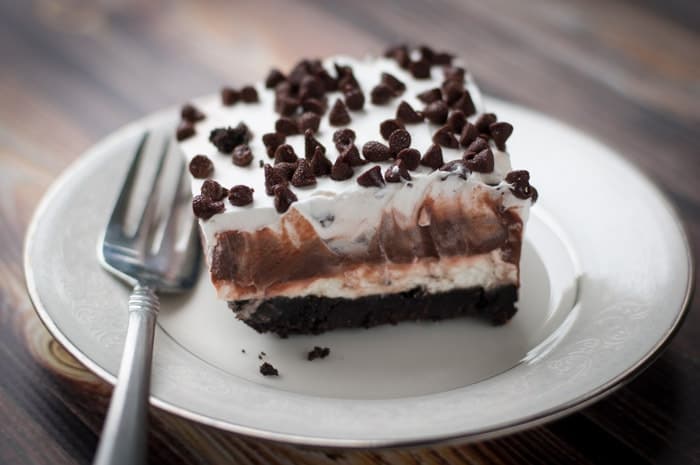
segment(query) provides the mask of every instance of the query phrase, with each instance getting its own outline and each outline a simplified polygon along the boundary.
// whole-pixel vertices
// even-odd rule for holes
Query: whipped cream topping
[[[198,154],[204,154],[214,162],[213,178],[225,187],[241,184],[254,188],[254,201],[250,205],[238,207],[225,200],[226,211],[200,223],[210,250],[218,231],[235,230],[253,231],[263,227],[275,227],[279,222],[280,215],[275,209],[272,196],[266,196],[264,174],[259,162],[270,163],[261,135],[274,131],[275,121],[280,117],[274,110],[274,90],[257,84],[259,101],[255,103],[240,103],[225,107],[218,98],[212,98],[197,105],[207,117],[196,124],[196,135],[178,143],[188,161]],[[317,231],[323,239],[351,239],[361,230],[375,224],[383,211],[403,212],[406,221],[410,221],[423,193],[445,177],[445,173],[422,166],[411,172],[411,182],[388,183],[382,188],[361,187],[356,181],[357,177],[376,163],[355,167],[353,177],[343,181],[336,181],[327,176],[317,178],[317,185],[302,188],[290,187],[299,199],[291,205],[314,224],[323,224]],[[432,66],[430,79],[416,79],[390,58],[369,58],[359,60],[344,56],[336,56],[324,60],[324,67],[334,75],[333,63],[350,66],[367,99],[363,111],[350,111],[352,120],[348,126],[357,134],[355,143],[360,151],[365,142],[375,140],[386,144],[379,131],[380,122],[395,118],[396,108],[403,99],[419,111],[426,105],[417,98],[418,93],[440,86],[444,78],[441,66]],[[447,183],[441,189],[465,189],[487,185],[494,195],[502,196],[507,207],[518,208],[525,222],[530,200],[516,199],[502,179],[511,169],[510,156],[489,141],[496,167],[491,173],[470,173],[464,185]],[[244,167],[233,165],[230,154],[221,154],[209,140],[209,132],[218,127],[234,126],[243,121],[253,133],[249,145],[254,156],[253,163]],[[406,84],[406,92],[383,105],[373,105],[369,98],[369,91],[380,81],[382,72],[390,73]],[[423,153],[432,143],[432,135],[440,126],[427,122],[405,126],[411,135],[411,146]],[[338,128],[330,125],[326,113],[315,136],[326,148],[326,155],[332,162],[339,155],[331,139]],[[465,81],[478,113],[468,119],[473,122],[485,110],[480,91],[468,72]],[[285,139],[301,158],[304,153],[304,135],[292,135]],[[461,158],[464,150],[441,147],[445,162]],[[192,193],[198,194],[204,180],[192,179]],[[342,93],[334,92],[327,94],[329,107]],[[391,163],[380,163],[383,172]]]

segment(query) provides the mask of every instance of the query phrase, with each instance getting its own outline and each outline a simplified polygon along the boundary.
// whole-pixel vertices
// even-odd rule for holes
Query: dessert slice
[[[505,143],[514,128],[484,108],[480,94],[469,73],[452,56],[421,47],[418,51],[396,46],[383,57],[360,60],[340,56],[321,61],[304,59],[286,74],[274,69],[262,85],[223,89],[220,97],[197,106],[185,105],[176,135],[193,177],[193,211],[198,216],[211,277],[219,297],[227,301],[237,317],[260,332],[272,331],[282,336],[295,333],[317,333],[341,327],[365,327],[408,320],[448,318],[470,314],[484,316],[498,325],[507,322],[516,312],[521,244],[529,207],[538,197],[526,171],[512,171]]]

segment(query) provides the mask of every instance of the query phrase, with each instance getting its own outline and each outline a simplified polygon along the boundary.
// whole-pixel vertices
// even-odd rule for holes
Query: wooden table
[[[21,249],[24,233],[34,207],[55,176],[102,136],[135,118],[192,96],[210,93],[224,83],[239,85],[261,78],[272,64],[290,66],[297,58],[343,52],[360,55],[399,41],[424,42],[468,56],[471,68],[486,92],[538,109],[596,136],[629,157],[657,182],[679,208],[697,252],[700,247],[700,4],[691,0],[621,2],[573,0],[567,2],[498,0],[450,0],[394,2],[257,2],[253,4],[120,0],[100,3],[83,0],[0,1],[0,399],[0,464],[52,463],[91,463],[111,389],[66,353],[41,325],[25,293]],[[379,464],[670,463],[700,463],[700,306],[697,298],[681,330],[662,356],[642,375],[608,398],[580,412],[542,427],[490,441],[462,446],[384,451],[324,451],[267,443],[215,430],[154,410],[150,446],[150,463],[322,464],[353,463]]]

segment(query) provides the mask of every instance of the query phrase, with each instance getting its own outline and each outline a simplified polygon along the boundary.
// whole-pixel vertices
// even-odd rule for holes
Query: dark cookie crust
[[[279,297],[263,300],[249,317],[245,318],[240,313],[239,318],[260,333],[272,332],[284,337],[293,334],[319,334],[333,329],[362,327],[367,328],[388,323],[395,324],[402,321],[429,320],[433,321],[471,315],[486,319],[495,325],[502,325],[509,321],[517,311],[515,304],[518,298],[517,288],[513,284],[486,291],[480,287],[465,289],[459,289],[437,294],[428,294],[419,288],[397,294],[364,296],[356,299],[333,298],[313,296],[297,297],[293,298]],[[251,301],[231,301],[228,306],[237,314],[255,303]]]

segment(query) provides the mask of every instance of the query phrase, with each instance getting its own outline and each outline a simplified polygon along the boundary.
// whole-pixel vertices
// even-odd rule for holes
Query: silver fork
[[[180,194],[184,172],[184,160],[180,164],[175,193],[164,221],[157,221],[157,200],[169,147],[169,142],[163,144],[152,183],[152,189],[134,232],[129,234],[125,229],[129,209],[139,170],[149,137],[147,132],[141,139],[108,223],[98,255],[104,268],[134,287],[128,303],[128,327],[117,380],[94,461],[94,465],[141,464],[146,463],[146,447],[149,388],[155,324],[160,302],[155,291],[175,293],[191,289],[197,280],[201,253],[195,225],[189,206],[189,197]],[[182,214],[187,214],[191,222],[185,248],[178,247],[178,226],[183,219]],[[160,244],[153,242],[160,225]]]

